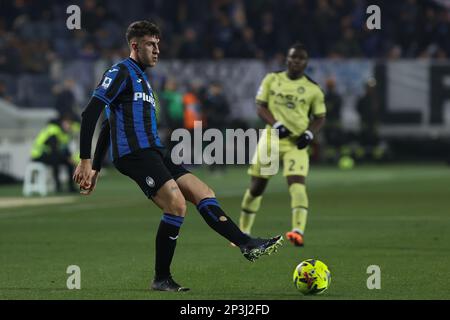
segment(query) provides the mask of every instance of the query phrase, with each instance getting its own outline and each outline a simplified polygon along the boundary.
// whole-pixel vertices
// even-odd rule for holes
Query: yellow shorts
[[[281,160],[283,165],[283,176],[291,176],[295,175],[302,176],[307,176],[309,169],[309,156],[307,148],[300,150],[295,144],[295,139],[285,139],[271,138],[271,134],[270,131],[266,130],[265,134],[262,135],[259,142],[250,167],[247,172],[252,176],[268,179],[278,173]]]

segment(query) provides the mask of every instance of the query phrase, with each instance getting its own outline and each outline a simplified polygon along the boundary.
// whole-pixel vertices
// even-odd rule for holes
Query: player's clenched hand
[[[98,177],[98,171],[92,170],[91,171],[89,179],[89,183],[84,185],[82,183],[80,186],[80,194],[84,195],[88,195],[92,193],[94,190],[95,189]]]
[[[89,178],[92,170],[92,167],[90,159],[81,159],[80,163],[78,165],[75,170],[73,177],[74,182],[85,187],[89,188],[91,183]]]
[[[299,149],[303,149],[307,147],[312,141],[314,137],[313,133],[309,130],[306,130],[298,139],[296,143],[298,148]]]
[[[280,139],[288,137],[291,133],[281,122],[277,121],[277,122],[273,124],[273,128],[278,130],[278,135]]]

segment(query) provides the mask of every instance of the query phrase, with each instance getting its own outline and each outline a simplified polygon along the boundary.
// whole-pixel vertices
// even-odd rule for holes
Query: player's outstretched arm
[[[256,104],[257,106],[257,113],[258,115],[263,121],[272,126],[276,123],[276,120],[271,112],[268,107],[267,103],[259,101],[258,100]]]
[[[97,142],[93,160],[92,169],[98,172],[100,172],[102,165],[104,159],[110,145],[110,127],[108,119],[104,120],[102,124],[100,133]]]
[[[109,121],[105,120],[102,124],[102,126],[96,146],[92,167],[91,173],[88,180],[89,183],[85,185],[80,185],[80,193],[84,195],[90,195],[94,190],[96,186],[99,174],[102,164],[110,143],[110,130]]]
[[[77,184],[85,186],[89,184],[89,179],[91,172],[92,168],[91,159],[91,155],[92,139],[96,124],[100,115],[103,110],[105,103],[101,100],[96,97],[92,97],[82,114],[82,118],[80,132],[80,158],[81,160],[74,172],[73,179]]]
[[[316,115],[310,123],[307,130],[301,135],[300,136],[297,140],[297,145],[298,149],[303,149],[307,147],[313,140],[315,135],[317,135],[320,130],[323,126],[325,122],[325,114],[321,115]]]
[[[80,185],[80,194],[85,195],[90,195],[94,190],[96,186],[98,178],[98,173],[100,172],[93,170],[91,170],[91,173],[88,179],[88,183]]]
[[[87,186],[89,183],[89,179],[90,173],[92,170],[91,160],[89,159],[81,159],[74,172],[73,178],[74,182],[80,185]]]
[[[280,121],[276,121],[276,120],[273,115],[269,109],[267,105],[267,103],[259,102],[258,100],[257,105],[257,112],[260,118],[275,129],[279,130],[278,131],[279,138],[284,138],[288,137],[291,133]]]
[[[89,178],[92,170],[91,155],[92,139],[99,116],[103,112],[105,105],[110,105],[125,88],[125,83],[129,75],[128,70],[123,64],[119,64],[105,72],[102,79],[94,91],[91,99],[82,114],[82,118],[80,132],[80,163],[76,170],[73,178],[76,183],[84,185],[89,184]]]
[[[315,115],[308,128],[308,130],[312,131],[314,135],[317,135],[321,129],[324,125],[326,120],[325,114],[320,114],[322,115]]]

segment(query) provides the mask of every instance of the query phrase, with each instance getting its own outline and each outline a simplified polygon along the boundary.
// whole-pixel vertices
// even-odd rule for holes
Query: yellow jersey
[[[277,121],[279,121],[297,137],[301,134],[308,128],[311,115],[325,115],[326,111],[324,100],[324,95],[318,84],[314,82],[308,77],[304,75],[301,78],[294,80],[288,78],[286,71],[281,72],[268,73],[263,80],[256,96],[256,101],[267,104],[269,109]]]

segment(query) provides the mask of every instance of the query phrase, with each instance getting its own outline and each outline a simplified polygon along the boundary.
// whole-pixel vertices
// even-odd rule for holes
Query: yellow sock
[[[303,235],[305,230],[307,220],[307,216],[308,210],[304,208],[298,207],[300,208],[293,208],[292,211],[292,230],[298,232]]]
[[[241,215],[239,221],[239,223],[241,231],[247,234],[251,234],[251,229],[254,223],[254,222],[256,215],[255,213],[248,213],[244,211],[241,211]]]
[[[242,208],[239,222],[241,231],[245,233],[250,234],[253,225],[255,220],[256,214],[260,207],[262,196],[254,197],[251,194],[248,188],[245,193],[242,201],[241,208]]]
[[[299,183],[295,183],[289,186],[289,190],[291,197],[292,219],[292,229],[299,232],[303,235],[304,234],[307,220],[308,208],[308,199],[305,185]]]

